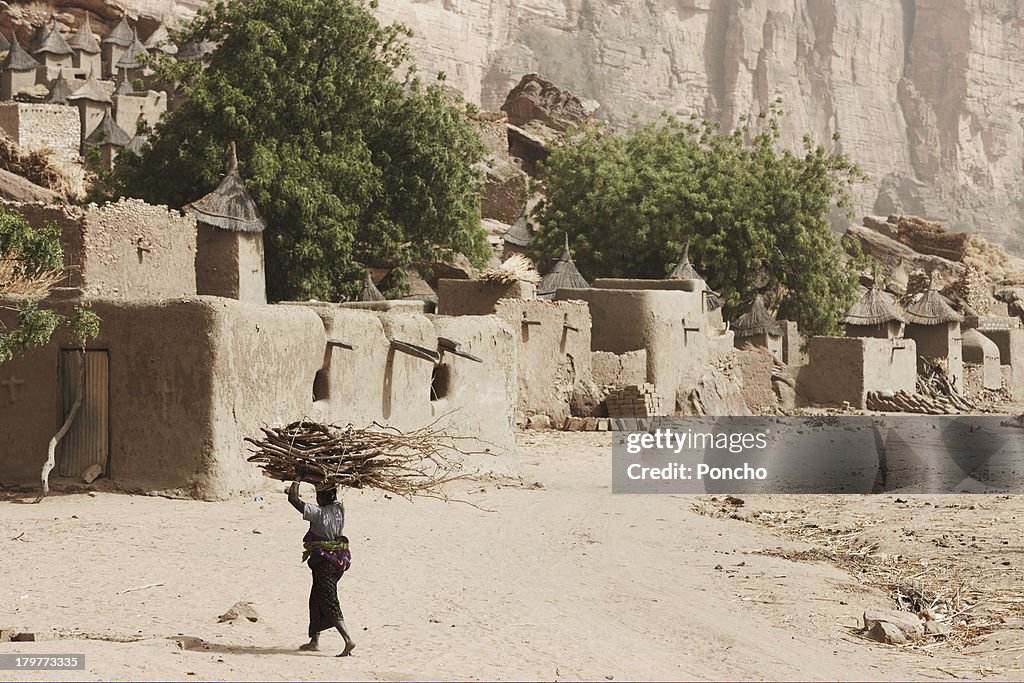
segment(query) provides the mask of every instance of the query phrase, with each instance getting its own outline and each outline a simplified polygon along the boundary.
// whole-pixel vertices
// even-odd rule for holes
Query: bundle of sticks
[[[866,407],[870,410],[885,412],[895,412],[916,413],[938,415],[959,413],[959,409],[947,398],[935,398],[919,393],[911,393],[901,390],[893,392],[869,392],[866,401]]]
[[[954,382],[949,376],[944,362],[927,358],[921,358],[924,370],[918,375],[917,384],[917,392],[933,399],[951,404],[955,410],[970,412],[977,410],[977,406],[969,400],[959,391]]]
[[[467,477],[461,473],[461,455],[468,454],[456,446],[457,439],[435,424],[406,433],[376,423],[365,429],[348,426],[329,425],[303,420],[278,428],[262,427],[263,439],[245,438],[256,449],[248,461],[260,464],[265,476],[282,481],[299,481],[316,485],[358,488],[371,487],[407,498],[417,495],[448,500],[443,490],[444,484]]]

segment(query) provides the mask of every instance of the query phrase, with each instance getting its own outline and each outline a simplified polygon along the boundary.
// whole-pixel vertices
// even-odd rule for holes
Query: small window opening
[[[312,392],[314,402],[328,400],[330,397],[330,367],[332,347],[329,344],[326,349],[323,364],[320,370],[316,372],[313,383]]]
[[[440,364],[434,366],[432,373],[430,392],[430,400],[433,401],[447,397],[450,386],[450,367],[446,365]]]

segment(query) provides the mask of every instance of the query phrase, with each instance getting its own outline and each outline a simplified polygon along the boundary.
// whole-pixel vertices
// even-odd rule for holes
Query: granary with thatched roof
[[[102,74],[102,67],[101,48],[92,29],[89,12],[87,10],[84,20],[68,42],[73,51],[72,64],[85,73],[93,72]]]
[[[533,241],[533,235],[527,213],[525,210],[505,233],[502,238],[503,242],[502,259],[505,260],[517,253],[525,253],[526,250]]]
[[[698,280],[703,283],[704,287],[705,304],[708,311],[713,311],[721,309],[721,299],[717,293],[707,288],[707,284],[702,275],[699,274],[695,267],[691,262],[689,256],[689,249],[690,245],[688,241],[685,246],[681,259],[665,278],[669,280],[682,280],[691,279]]]
[[[782,361],[783,351],[783,329],[777,320],[771,315],[766,306],[762,296],[757,294],[746,312],[739,316],[732,326],[735,347],[740,348],[749,343],[766,349],[778,359]]]
[[[85,151],[84,142],[95,129],[101,124],[112,104],[110,92],[106,86],[97,79],[94,73],[90,73],[85,82],[72,92],[67,98],[70,103],[76,105],[79,110],[81,129],[82,151]]]
[[[357,298],[358,302],[377,302],[386,300],[384,296],[376,286],[369,270],[365,270],[363,286]]]
[[[948,375],[960,389],[963,385],[963,364],[961,330],[962,315],[952,308],[933,283],[925,292],[909,296],[903,300],[903,308],[907,322],[903,336],[916,340],[918,358],[941,362],[945,367]]]
[[[226,173],[217,187],[210,193],[188,205],[187,210],[196,217],[197,225],[196,268],[197,293],[219,296],[257,303],[266,303],[263,233],[265,225],[239,174],[235,144],[231,143]]]
[[[580,273],[572,259],[567,235],[566,234],[563,251],[558,261],[554,264],[549,272],[543,277],[537,292],[538,299],[553,299],[558,289],[586,289],[590,286]]]
[[[142,42],[138,39],[137,30],[133,30],[132,41],[122,54],[114,68],[118,78],[129,80],[139,79],[147,75],[147,63],[149,54]]]
[[[873,285],[847,312],[839,321],[846,327],[846,336],[853,337],[899,338],[903,336],[903,330],[906,319],[905,315],[891,295]]]
[[[98,150],[103,167],[108,170],[112,169],[114,161],[119,151],[131,141],[131,136],[127,133],[116,123],[111,111],[108,109],[100,123],[85,140],[84,144],[87,151],[94,149]]]
[[[103,68],[102,77],[111,78],[117,73],[117,64],[136,39],[136,34],[128,23],[127,15],[123,15],[120,21],[101,42],[101,56]]]
[[[50,25],[39,28],[37,43],[31,53],[42,66],[55,69],[73,68],[73,50],[56,26],[56,21],[52,19]]]
[[[24,90],[33,88],[36,84],[37,71],[40,65],[20,44],[16,32],[12,34],[11,44],[7,56],[3,59],[0,75],[0,100],[10,100]]]
[[[57,104],[68,104],[68,98],[71,94],[71,89],[67,81],[64,77],[63,70],[59,70],[57,79],[54,82],[46,99],[46,103]]]

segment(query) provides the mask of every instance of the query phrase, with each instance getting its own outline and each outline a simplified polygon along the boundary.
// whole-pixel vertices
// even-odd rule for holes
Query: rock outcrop
[[[1019,181],[1024,153],[1024,80],[1016,76],[1024,70],[1024,8],[982,0],[952,0],[942,3],[919,0],[796,0],[715,1],[711,0],[664,0],[592,2],[577,0],[421,0],[381,3],[379,17],[403,22],[415,31],[414,50],[422,72],[445,71],[449,82],[486,109],[497,109],[524,73],[537,72],[584,98],[599,102],[598,116],[626,125],[634,112],[644,122],[664,111],[707,116],[733,126],[743,114],[755,114],[780,95],[789,114],[783,126],[784,141],[795,149],[806,132],[824,144],[841,132],[841,149],[857,160],[871,180],[855,189],[856,214],[915,214],[1016,247],[1024,247],[1024,188]]]

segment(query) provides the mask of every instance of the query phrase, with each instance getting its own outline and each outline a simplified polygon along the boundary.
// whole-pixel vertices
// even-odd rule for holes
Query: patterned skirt
[[[336,563],[314,553],[310,557],[307,563],[312,572],[312,585],[309,600],[309,637],[314,637],[322,631],[335,628],[343,618],[337,591],[337,585],[343,573]]]

